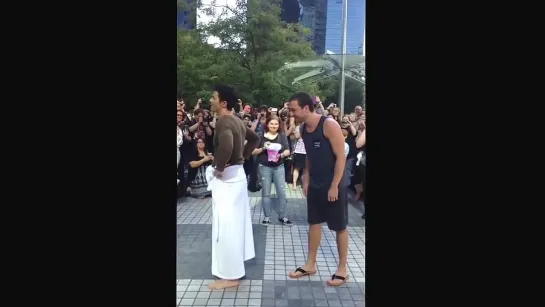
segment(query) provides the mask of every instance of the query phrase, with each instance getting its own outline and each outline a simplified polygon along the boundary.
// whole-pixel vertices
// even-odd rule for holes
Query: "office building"
[[[180,28],[191,30],[191,29],[195,29],[196,24],[195,20],[194,15],[192,15],[190,11],[178,11],[177,14],[177,27]]]
[[[281,7],[281,20],[282,20],[288,23],[296,23],[300,21],[301,6],[300,5],[299,0],[282,0]]]
[[[307,38],[312,44],[313,48],[317,54],[325,54],[325,40],[327,11],[327,0],[282,0],[282,10],[281,19],[286,22],[291,23],[299,22],[305,27],[309,29],[311,33]]]
[[[346,38],[347,54],[360,54],[364,48],[365,11],[366,0],[348,0],[347,4],[348,8],[347,13],[347,27]],[[341,54],[342,24],[342,0],[328,0],[327,7],[327,19],[325,43],[325,50],[337,54]]]
[[[177,27],[180,28],[191,30],[196,28],[196,11],[195,7],[192,7],[193,4],[191,0],[188,0],[187,3],[188,7],[177,8]]]

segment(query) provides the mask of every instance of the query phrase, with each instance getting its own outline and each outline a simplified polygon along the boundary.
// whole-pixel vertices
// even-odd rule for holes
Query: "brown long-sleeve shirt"
[[[252,152],[257,146],[259,142],[259,138],[257,134],[246,126],[242,120],[232,115],[227,115],[219,118],[216,123],[215,135],[213,139],[214,149],[214,164],[217,171],[223,172],[227,164],[228,165],[243,164],[245,159],[251,156]],[[246,145],[244,144],[246,139],[247,141]]]

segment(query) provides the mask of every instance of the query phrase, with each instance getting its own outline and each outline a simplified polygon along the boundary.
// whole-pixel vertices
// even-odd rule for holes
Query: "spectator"
[[[178,197],[185,196],[187,188],[187,181],[185,180],[185,176],[186,166],[189,162],[187,159],[191,143],[191,139],[186,121],[185,114],[183,111],[177,111],[178,142],[178,150],[180,157],[177,170],[178,178]]]
[[[293,176],[292,174],[293,184],[292,189],[295,190],[297,189],[297,182],[300,173],[304,170],[306,162],[306,152],[304,144],[300,134],[301,125],[300,124],[296,126],[294,135],[296,139],[293,160]]]
[[[179,127],[177,127],[177,167],[178,169],[181,158],[181,155],[179,147],[183,144],[183,136],[181,131]],[[181,179],[177,179],[177,184],[179,184],[180,180]]]
[[[207,189],[208,184],[206,178],[206,168],[211,164],[214,159],[211,153],[208,152],[205,145],[205,140],[201,138],[194,139],[196,145],[192,152],[193,153],[190,159],[189,166],[190,164],[190,169],[188,173],[188,179],[192,197],[201,199],[205,197],[210,196],[211,193]]]
[[[243,165],[245,172],[247,176],[248,182],[250,182],[250,175],[254,169],[254,166],[255,156],[251,156],[247,159],[245,159],[245,161]],[[252,118],[251,114],[247,113],[246,112],[243,116],[243,121],[249,129],[252,125]]]
[[[341,128],[347,130],[348,134],[346,138],[346,142],[349,146],[350,150],[346,160],[346,165],[347,165],[346,169],[348,172],[350,177],[353,176],[353,172],[355,165],[356,161],[356,157],[358,153],[355,142],[355,138],[357,134],[357,130],[353,123],[350,120],[348,115],[344,115],[340,124]]]
[[[262,135],[260,132],[260,142],[258,147],[252,153],[257,156],[257,160],[259,164],[259,172],[261,180],[262,204],[264,216],[262,223],[263,227],[270,225],[271,205],[272,207],[271,194],[272,183],[274,182],[278,201],[277,214],[278,212],[278,219],[283,225],[292,226],[293,224],[285,215],[285,210],[287,201],[286,194],[285,170],[283,165],[284,159],[290,155],[289,145],[286,137],[283,133],[279,131],[280,125],[279,117],[271,116],[266,120],[265,131]]]
[[[177,103],[177,111],[185,111],[183,110],[184,104],[183,99],[182,101],[178,100]]]
[[[209,142],[208,138],[212,137],[212,131],[210,125],[209,127],[209,122],[210,118],[208,117],[205,121],[205,116],[206,112],[199,108],[194,111],[194,117],[189,128],[189,132],[192,133],[192,139],[200,138],[204,140],[207,145]]]
[[[337,106],[336,108],[336,104],[331,104],[330,107],[330,112],[328,112],[328,116],[331,117],[339,123],[341,122],[340,119],[340,110]]]
[[[253,123],[251,127],[251,129],[257,133],[263,133],[265,129],[265,121],[266,123],[268,116],[269,118],[269,108],[265,105],[264,105],[259,108],[259,112],[257,115],[257,117]]]
[[[210,153],[213,153],[214,148],[213,143],[213,137],[215,129],[215,124],[216,118],[210,114],[212,113],[207,109],[202,109],[203,111],[203,124],[205,128],[206,134],[205,141],[205,145],[207,149]]]
[[[245,113],[243,116],[243,120],[247,127],[251,127],[252,123],[252,117],[249,113]]]
[[[185,120],[184,115],[184,114],[183,110],[179,109],[177,111],[177,123],[178,127],[180,127],[185,123],[184,118]]]
[[[251,105],[247,104],[246,104],[243,109],[244,114],[251,114]]]
[[[364,193],[365,189],[365,185],[366,153],[365,153],[366,135],[365,126],[364,129],[358,132],[358,136],[356,140],[356,145],[359,150],[357,163],[354,182],[356,182],[355,187],[356,193],[355,197],[355,201],[358,202],[362,197]],[[362,218],[365,218],[365,213],[364,213]],[[365,212],[365,202],[364,205],[364,212]]]
[[[358,105],[354,108],[354,112],[356,116],[358,121],[365,121],[365,114],[363,110],[363,107],[359,105]]]
[[[349,116],[350,122],[355,123],[357,122],[357,118],[356,113],[353,112],[349,114]]]

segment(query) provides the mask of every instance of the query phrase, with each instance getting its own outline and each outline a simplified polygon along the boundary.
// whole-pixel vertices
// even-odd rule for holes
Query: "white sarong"
[[[211,266],[212,274],[222,279],[232,280],[239,279],[245,276],[245,271],[244,262],[255,257],[255,253],[252,226],[251,214],[247,189],[247,179],[242,165],[235,165],[225,168],[221,178],[213,177],[213,169],[211,166],[207,168],[206,175],[208,182],[209,188],[212,192],[212,204],[213,208],[212,221],[212,262]]]

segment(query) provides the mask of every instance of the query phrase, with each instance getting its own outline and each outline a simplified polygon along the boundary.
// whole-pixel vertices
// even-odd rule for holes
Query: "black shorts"
[[[337,201],[331,202],[328,199],[328,188],[315,188],[309,187],[307,198],[308,222],[310,225],[319,224],[326,222],[330,230],[337,231],[345,230],[348,222],[348,210],[347,187],[339,188],[339,193]]]
[[[301,170],[305,168],[306,164],[306,154],[295,153],[293,157],[293,166],[298,169]]]

